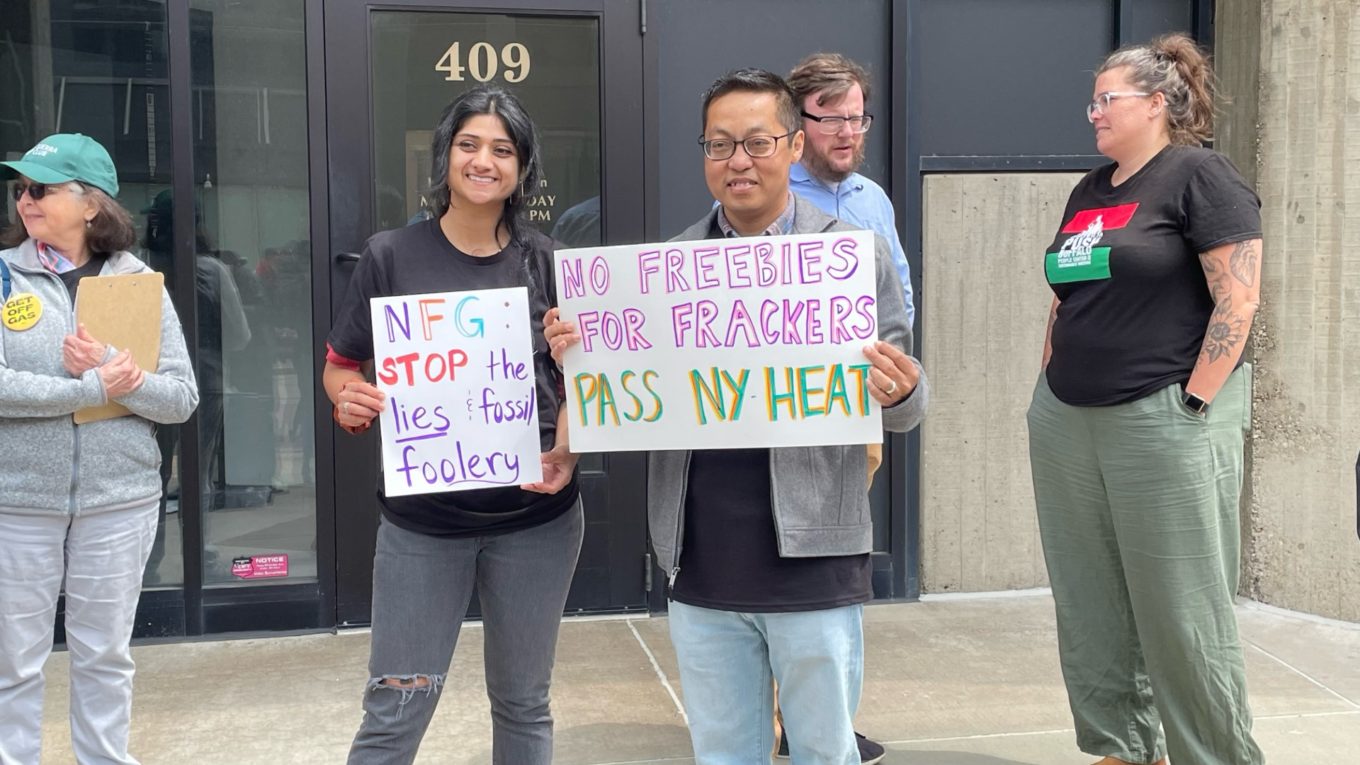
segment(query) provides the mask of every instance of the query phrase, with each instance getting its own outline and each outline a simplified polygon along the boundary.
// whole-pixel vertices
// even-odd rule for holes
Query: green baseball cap
[[[12,177],[15,173],[24,175],[37,183],[52,184],[79,181],[102,190],[112,197],[116,197],[119,189],[115,166],[107,150],[95,140],[82,134],[56,134],[45,138],[27,152],[21,160],[0,162],[0,166],[7,168],[6,177]]]

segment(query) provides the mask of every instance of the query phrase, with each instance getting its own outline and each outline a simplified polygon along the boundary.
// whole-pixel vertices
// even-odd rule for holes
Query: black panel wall
[[[661,237],[673,236],[698,219],[713,201],[704,186],[701,165],[702,155],[696,141],[701,131],[701,95],[716,77],[734,68],[763,67],[783,75],[805,55],[822,50],[841,52],[869,67],[876,81],[869,109],[877,119],[868,135],[865,174],[888,187],[887,169],[890,139],[891,3],[884,0],[851,0],[839,2],[820,0],[662,0],[649,4],[648,46],[655,46],[657,61],[657,98],[659,121],[659,204]]]
[[[931,0],[914,5],[912,46],[903,52],[915,63],[911,88],[907,91],[908,105],[918,113],[912,125],[918,130],[921,152],[928,155],[1092,154],[1091,130],[1082,110],[1090,97],[1091,73],[1108,52],[1114,34],[1116,11],[1113,4],[1078,0]]]

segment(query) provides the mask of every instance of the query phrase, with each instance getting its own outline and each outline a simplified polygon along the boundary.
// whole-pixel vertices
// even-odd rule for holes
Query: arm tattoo
[[[1229,281],[1229,275],[1223,271],[1218,262],[1212,256],[1202,253],[1199,257],[1208,287],[1215,304],[1219,304],[1225,299],[1229,297],[1231,289]]]
[[[1210,320],[1202,347],[1201,356],[1211,363],[1225,357],[1231,357],[1246,338],[1246,320],[1233,312],[1230,297],[1226,295],[1216,306]]]
[[[1236,243],[1230,257],[1230,268],[1234,277],[1245,286],[1250,287],[1254,285],[1256,277],[1259,256],[1253,240]]]

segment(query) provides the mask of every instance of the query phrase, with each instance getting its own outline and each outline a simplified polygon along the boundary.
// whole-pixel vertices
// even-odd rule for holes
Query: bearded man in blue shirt
[[[909,266],[895,226],[895,214],[891,201],[880,185],[857,172],[865,159],[864,139],[873,122],[873,116],[865,110],[870,92],[870,76],[863,67],[843,55],[834,53],[816,53],[806,58],[791,71],[787,79],[801,113],[806,138],[802,160],[793,166],[790,176],[790,189],[844,223],[869,230],[883,237],[892,250],[893,262],[904,291],[908,322],[914,325],[915,310]]]

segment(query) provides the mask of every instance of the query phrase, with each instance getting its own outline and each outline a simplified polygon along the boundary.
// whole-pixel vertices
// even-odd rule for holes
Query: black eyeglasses
[[[41,200],[45,197],[49,190],[56,189],[55,185],[35,183],[23,184],[16,183],[12,188],[12,198],[16,203],[20,201],[26,191],[34,202]]]
[[[801,116],[819,123],[819,132],[826,134],[834,134],[840,132],[843,125],[849,124],[851,129],[852,133],[863,133],[868,131],[872,123],[873,115],[866,113],[861,115],[848,117],[838,116],[817,116],[802,110]]]
[[[764,158],[772,156],[775,152],[779,140],[793,135],[798,131],[792,131],[785,134],[776,136],[768,135],[753,135],[741,140],[722,138],[706,140],[701,135],[697,141],[702,147],[705,155],[709,160],[722,161],[732,157],[739,145],[750,158]]]

